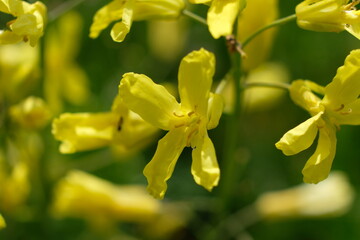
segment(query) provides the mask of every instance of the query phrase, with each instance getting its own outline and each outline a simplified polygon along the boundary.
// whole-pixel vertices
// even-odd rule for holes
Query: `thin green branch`
[[[282,89],[289,90],[290,86],[291,85],[287,83],[277,82],[253,82],[251,83],[245,83],[241,86],[244,88],[259,87],[279,88]]]
[[[50,11],[49,10],[48,16],[49,22],[51,22],[55,20],[62,15],[79,5],[85,1],[86,0],[70,0],[61,4],[55,8]]]
[[[192,12],[185,9],[182,11],[183,15],[187,16],[192,19],[196,21],[205,25],[207,25],[207,23],[206,19],[203,18]]]
[[[244,47],[250,42],[257,36],[261,33],[270,28],[278,26],[294,20],[296,19],[296,14],[294,14],[277,20],[268,25],[265,26],[259,29],[247,38],[242,42],[242,48],[246,48]]]

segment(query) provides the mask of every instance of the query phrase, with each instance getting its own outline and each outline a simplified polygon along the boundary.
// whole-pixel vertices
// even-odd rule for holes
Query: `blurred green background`
[[[119,81],[125,72],[144,73],[158,83],[170,82],[177,85],[177,71],[181,58],[191,51],[202,47],[214,53],[216,57],[216,73],[214,79],[215,87],[229,70],[231,66],[224,39],[214,40],[204,25],[182,16],[178,19],[184,25],[182,44],[178,51],[171,59],[159,57],[152,49],[149,39],[152,34],[149,21],[134,22],[130,32],[123,43],[114,43],[110,37],[108,28],[96,39],[89,39],[88,34],[94,13],[107,2],[88,0],[73,8],[83,17],[83,27],[79,53],[75,60],[85,71],[90,81],[91,98],[86,104],[79,106],[65,105],[63,112],[100,112],[109,111],[114,98],[117,94]],[[117,184],[147,184],[142,171],[155,152],[157,140],[153,142],[143,152],[127,157],[114,156],[109,148],[67,155],[63,155],[58,152],[59,143],[51,136],[51,126],[42,131],[46,151],[40,162],[43,166],[44,196],[38,197],[36,191],[32,192],[27,203],[38,212],[35,218],[27,221],[22,221],[13,218],[1,209],[3,215],[7,222],[7,228],[0,231],[0,239],[9,240],[67,239],[71,240],[126,239],[114,234],[104,234],[94,231],[81,219],[68,218],[60,220],[52,218],[47,212],[52,199],[52,186],[71,169],[80,169]],[[249,206],[264,192],[285,189],[302,183],[301,171],[307,159],[313,152],[315,146],[298,155],[286,157],[274,145],[284,133],[307,119],[309,114],[293,103],[286,92],[280,103],[265,111],[243,112],[239,122],[240,128],[239,135],[241,140],[238,156],[235,156],[237,169],[235,174],[231,201],[227,207],[228,212],[226,216]],[[340,170],[346,173],[356,192],[355,199],[349,211],[340,217],[330,218],[298,218],[287,220],[260,221],[250,225],[236,238],[225,233],[219,239],[282,239],[315,240],[360,239],[360,213],[358,193],[360,189],[360,147],[360,128],[355,126],[343,126],[337,134],[338,146],[332,170]],[[342,66],[345,58],[351,50],[358,48],[359,40],[347,33],[326,33],[312,32],[301,29],[293,21],[279,28],[268,60],[282,64],[288,69],[290,80],[308,79],[323,85],[328,84],[334,76],[338,67]],[[207,239],[206,233],[208,229],[215,229],[222,220],[216,219],[216,211],[211,204],[220,193],[217,187],[210,193],[194,183],[190,172],[191,160],[191,151],[187,148],[179,159],[172,177],[169,181],[165,202],[181,202],[191,205],[193,213],[187,224],[172,235],[169,239]],[[209,132],[216,149],[219,163],[221,168],[227,115],[223,115],[219,127]],[[116,223],[118,231],[127,233],[130,239],[146,239],[135,223]],[[280,17],[291,15],[299,1],[279,1]],[[50,11],[69,1],[48,0],[44,2]],[[206,17],[207,6],[191,6],[191,10],[201,16]],[[48,23],[47,28],[56,28],[57,20]],[[36,94],[42,96],[41,80]],[[232,222],[241,228],[243,223]]]

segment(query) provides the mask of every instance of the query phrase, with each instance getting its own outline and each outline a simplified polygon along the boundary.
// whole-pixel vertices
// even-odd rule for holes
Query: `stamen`
[[[340,112],[340,114],[345,115],[351,114],[352,113],[352,109],[350,107],[348,110],[344,112]]]
[[[344,107],[344,104],[340,104],[342,105],[337,109],[333,110],[337,112],[343,109],[344,109],[345,105]]]
[[[184,117],[184,115],[179,115],[175,112],[173,112],[173,115],[177,117]]]
[[[196,112],[192,111],[187,114],[189,117],[195,113]]]

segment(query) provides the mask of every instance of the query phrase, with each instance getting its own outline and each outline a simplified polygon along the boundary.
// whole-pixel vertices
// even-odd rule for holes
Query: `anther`
[[[189,117],[195,113],[196,112],[192,111],[187,114]]]
[[[345,115],[351,114],[352,113],[352,109],[350,107],[348,110],[344,112],[340,112],[340,114]]]
[[[184,117],[184,115],[179,115],[175,112],[173,112],[173,116],[174,115],[177,117]]]
[[[340,104],[342,105],[337,109],[333,110],[337,112],[343,109],[344,109],[345,105],[344,107],[344,104]]]

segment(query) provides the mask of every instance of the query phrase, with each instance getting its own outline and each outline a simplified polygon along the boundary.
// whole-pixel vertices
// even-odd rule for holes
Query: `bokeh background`
[[[142,151],[125,156],[117,154],[109,147],[67,155],[60,154],[58,150],[59,144],[51,134],[51,123],[40,131],[42,151],[37,163],[37,171],[29,181],[31,189],[25,201],[14,210],[0,209],[7,223],[7,227],[0,231],[0,239],[13,240],[62,239],[76,240],[125,239],[284,239],[315,240],[360,239],[360,207],[358,194],[360,190],[360,147],[360,127],[343,125],[337,134],[338,142],[333,168],[343,172],[353,189],[354,199],[344,211],[336,216],[323,215],[315,217],[301,215],[274,219],[259,219],[253,208],[256,200],[264,193],[291,188],[302,183],[301,171],[307,159],[313,152],[315,146],[298,155],[286,157],[274,145],[285,132],[307,119],[309,114],[293,103],[285,90],[276,90],[282,92],[276,96],[276,102],[264,108],[248,107],[244,105],[239,125],[239,150],[234,158],[236,168],[234,176],[230,200],[225,212],[219,214],[214,203],[221,193],[217,187],[210,193],[194,183],[190,172],[191,160],[191,151],[187,148],[179,159],[172,177],[168,182],[169,187],[162,204],[172,204],[180,213],[168,211],[182,219],[182,224],[171,232],[163,235],[148,234],[143,225],[135,221],[131,222],[118,220],[107,221],[103,224],[89,222],[80,217],[56,217],[50,212],[54,197],[54,187],[70,170],[78,169],[118,185],[138,184],[146,186],[146,180],[141,171],[154,154],[158,137]],[[78,4],[71,10],[77,12],[80,20],[77,37],[66,36],[62,31],[57,33],[60,39],[55,45],[61,49],[65,41],[73,42],[79,49],[74,51],[73,61],[86,73],[90,95],[85,102],[76,105],[65,101],[60,112],[54,113],[53,118],[64,112],[105,112],[110,110],[112,102],[117,94],[119,81],[125,72],[145,73],[157,83],[168,83],[176,90],[178,67],[182,57],[191,51],[203,47],[216,55],[216,73],[214,79],[215,86],[222,80],[231,68],[231,63],[224,39],[214,40],[205,26],[185,16],[181,16],[177,22],[151,21],[134,22],[130,32],[123,43],[112,42],[107,28],[97,39],[89,39],[88,34],[94,13],[107,2],[88,0]],[[286,70],[287,81],[299,79],[308,79],[324,86],[330,82],[350,51],[359,47],[359,40],[345,32],[337,33],[310,32],[299,28],[294,20],[278,28],[267,61],[279,64]],[[50,40],[49,32],[60,30],[62,15],[47,24],[45,35],[38,46],[39,58],[37,79],[25,95],[45,96],[44,83],[47,45]],[[226,124],[229,115],[224,114],[218,127],[209,132],[216,148],[220,167],[222,167]],[[295,7],[300,1],[279,1],[279,17],[293,15]],[[62,1],[50,0],[45,2],[50,14],[67,4],[77,4],[74,0]],[[188,9],[205,18],[208,7],[200,5],[188,5]],[[3,146],[11,134],[7,131],[1,131]],[[335,200],[331,198],[323,198],[323,205],[331,205]],[[6,16],[0,12],[0,23],[5,22]],[[7,197],[0,189],[1,201]],[[212,232],[220,233],[221,238],[215,238]],[[279,198],[280,203],[290,201]],[[166,221],[159,229],[166,228]],[[335,187],[330,191],[341,191]],[[0,47],[0,55],[5,53]],[[272,102],[270,97],[267,102]]]

